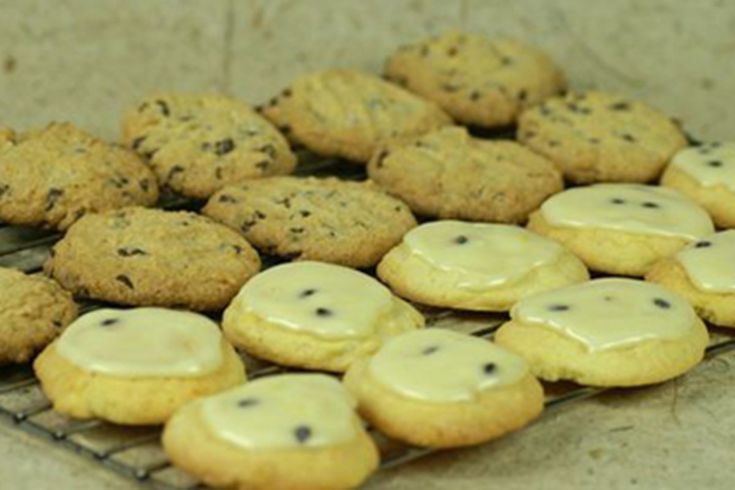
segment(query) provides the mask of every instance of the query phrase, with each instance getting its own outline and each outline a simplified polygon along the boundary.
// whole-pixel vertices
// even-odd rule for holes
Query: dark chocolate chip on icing
[[[51,188],[48,192],[46,200],[46,206],[45,210],[48,211],[52,209],[55,205],[59,198],[63,195],[64,191],[61,189]]]
[[[220,156],[224,155],[231,152],[235,149],[235,144],[232,138],[227,138],[220,141],[215,142],[215,153]]]
[[[697,248],[706,248],[712,246],[712,242],[704,240],[702,241],[700,241],[696,242],[694,246]]]
[[[654,298],[653,303],[658,307],[664,309],[669,309],[672,305],[667,301],[661,298]]]
[[[642,203],[642,206],[646,208],[658,208],[660,207],[657,203],[649,201],[647,201]]]
[[[625,133],[621,135],[621,137],[622,139],[629,142],[635,142],[636,140],[636,138],[632,135],[628,133]]]
[[[551,311],[568,311],[570,308],[570,306],[565,304],[553,304],[549,306],[548,305],[548,310]]]
[[[299,297],[303,298],[311,296],[317,292],[317,290],[312,288],[308,289],[306,289],[302,291],[299,295]]]
[[[462,235],[459,235],[453,239],[453,242],[457,244],[464,244],[468,242],[469,240],[466,236]]]
[[[129,277],[123,274],[122,274],[115,276],[115,279],[131,289],[134,289],[134,286],[132,282]]]
[[[624,199],[620,198],[612,198],[610,201],[611,203],[616,204],[624,204],[626,201]]]
[[[161,111],[161,112],[164,116],[168,116],[170,115],[170,111],[168,105],[162,100],[156,100],[155,102],[159,107]]]
[[[218,202],[227,203],[234,203],[238,201],[232,196],[227,194],[226,194],[221,194],[218,199]]]
[[[237,406],[241,408],[251,407],[258,404],[259,402],[257,399],[253,398],[244,398],[239,400],[238,399]]]
[[[722,166],[723,164],[721,161],[717,160],[712,160],[707,162],[707,165],[714,168],[718,168]]]
[[[438,351],[439,350],[439,346],[434,345],[432,346],[426,347],[426,348],[422,350],[422,354],[425,355],[430,355]]]
[[[110,326],[118,323],[119,321],[119,319],[115,318],[109,318],[102,320],[100,323],[101,326]]]
[[[117,254],[123,257],[128,257],[138,255],[148,255],[145,251],[139,248],[135,247],[122,247],[117,250]]]
[[[295,428],[293,432],[295,438],[298,442],[302,444],[306,442],[311,436],[312,432],[311,428],[305,425],[300,425]]]
[[[321,307],[320,307],[315,310],[316,315],[322,317],[328,317],[332,315],[334,313],[329,309]]]
[[[490,362],[485,364],[484,364],[482,368],[484,373],[487,375],[494,374],[495,370],[496,371],[497,367],[495,363]]]
[[[625,111],[630,109],[630,105],[626,102],[617,102],[619,103],[612,104],[610,107],[611,110],[620,111]]]
[[[8,191],[10,187],[9,186],[4,184],[0,184],[0,197],[1,197]]]

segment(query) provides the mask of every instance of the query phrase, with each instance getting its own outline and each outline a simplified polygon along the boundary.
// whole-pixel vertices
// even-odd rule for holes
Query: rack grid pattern
[[[202,485],[190,476],[172,466],[160,445],[160,427],[126,427],[113,425],[100,420],[74,420],[57,413],[43,394],[29,365],[0,368],[0,416],[11,420],[17,429],[33,433],[100,464],[117,473],[140,482],[142,486],[165,490],[200,489]],[[50,247],[60,238],[60,234],[41,230],[0,225],[0,266],[14,267],[29,273],[39,272],[48,255]],[[422,308],[430,327],[450,328],[485,338],[491,338],[495,330],[506,318],[501,315],[452,312],[448,310]],[[436,450],[409,447],[389,439],[376,431],[370,430],[382,453],[382,468],[394,467],[430,454]],[[563,383],[545,384],[547,396],[546,409],[561,409],[576,401],[600,394],[606,390]],[[311,175],[335,175],[351,179],[363,177],[361,168],[333,161],[313,160],[300,154],[302,162],[299,173]],[[257,360],[243,354],[250,379],[285,372],[284,368]],[[710,358],[735,349],[735,338],[716,331],[707,353]],[[198,204],[169,195],[162,202],[162,207],[179,209],[196,208]],[[81,313],[104,306],[98,302],[81,302]],[[265,258],[264,268],[278,262],[274,259]]]

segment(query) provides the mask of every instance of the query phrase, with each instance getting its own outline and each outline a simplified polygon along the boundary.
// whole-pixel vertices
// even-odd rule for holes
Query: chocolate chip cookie
[[[242,101],[220,95],[180,94],[162,93],[149,96],[124,116],[122,130],[124,143],[147,159],[161,183],[186,196],[205,199],[223,186],[249,179],[289,173],[295,168],[296,160],[285,139],[273,126]]]
[[[436,104],[424,100],[399,87],[371,75],[352,70],[334,69],[306,75],[298,79],[278,96],[273,98],[263,110],[264,115],[289,134],[290,138],[320,155],[341,157],[358,162],[366,162],[380,144],[407,136],[414,136],[451,123],[450,119]]]
[[[484,127],[498,127],[513,124],[522,110],[562,91],[565,87],[565,80],[561,71],[544,52],[530,45],[507,39],[491,40],[481,35],[451,31],[440,36],[399,48],[386,62],[385,73],[389,79],[424,97],[437,103],[457,121],[466,124]]]
[[[470,137],[465,128],[447,127],[435,131],[410,142],[392,145],[384,151],[377,153],[368,165],[368,174],[373,181],[390,193],[404,200],[416,214],[442,218],[454,218],[467,220],[510,223],[520,223],[549,196],[564,189],[561,174],[549,160],[512,141],[488,141]]]
[[[286,177],[278,177],[250,182],[244,185],[225,188],[212,197],[201,212],[241,232],[254,246],[267,253],[297,259],[322,261],[355,267],[368,267],[374,265],[391,248],[398,243],[406,232],[417,224],[406,204],[384,193],[369,183],[344,182],[334,178],[325,179]]]
[[[102,141],[68,123],[52,123],[46,128],[18,134],[9,129],[0,129],[0,220],[13,224],[36,226],[64,230],[87,212],[96,212],[134,205],[152,206],[158,199],[158,190],[155,175],[132,151]]]
[[[167,306],[199,310],[215,310],[223,308],[237,292],[244,282],[259,270],[260,264],[258,256],[245,239],[226,227],[213,222],[207,218],[188,212],[172,212],[141,208],[126,209],[85,216],[69,229],[65,237],[54,246],[51,259],[45,264],[45,270],[68,289],[81,296],[123,304]]]
[[[518,121],[518,139],[528,147],[553,161],[569,180],[576,183],[613,182],[630,182],[645,183],[657,178],[670,158],[680,149],[686,145],[686,139],[679,127],[667,116],[644,104],[613,94],[598,92],[570,93],[563,97],[554,98],[524,112]]]

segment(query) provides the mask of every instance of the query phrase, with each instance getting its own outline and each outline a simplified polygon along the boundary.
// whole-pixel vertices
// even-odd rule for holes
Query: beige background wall
[[[485,0],[33,0],[0,0],[0,123],[19,128],[42,125],[51,120],[70,120],[107,138],[117,138],[117,120],[122,109],[150,90],[225,91],[260,103],[301,72],[327,66],[354,66],[378,72],[384,56],[399,44],[452,27],[529,40],[545,47],[566,69],[574,88],[600,87],[640,97],[683,119],[690,131],[704,138],[735,138],[735,111],[730,111],[730,97],[735,91],[735,2],[724,0]]]

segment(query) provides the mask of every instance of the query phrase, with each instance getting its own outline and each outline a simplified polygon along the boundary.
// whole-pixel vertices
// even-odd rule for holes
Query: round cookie
[[[86,213],[97,212],[134,205],[151,206],[158,200],[158,190],[155,175],[132,151],[102,141],[67,123],[52,123],[44,129],[17,134],[8,129],[0,130],[0,220],[10,224],[36,226],[64,230]]]
[[[375,444],[365,431],[354,410],[354,401],[335,379],[321,374],[290,374],[265,377],[226,392],[185,405],[166,424],[162,439],[164,448],[174,464],[204,481],[208,486],[256,490],[285,489],[316,490],[340,490],[357,487],[377,468],[379,457]]]
[[[597,386],[637,386],[660,382],[676,377],[690,369],[702,360],[708,341],[707,329],[685,299],[657,285],[631,279],[610,278],[593,281],[535,295],[520,301],[511,309],[511,320],[503,325],[495,334],[496,343],[526,358],[536,376],[548,381],[569,380],[582,384]]]
[[[77,307],[70,294],[53,281],[40,275],[27,275],[17,270],[0,267],[0,343],[0,365],[26,362],[58,335],[77,315]]]
[[[385,73],[389,79],[424,97],[437,103],[456,120],[464,124],[491,127],[505,126],[514,123],[522,110],[564,90],[566,84],[561,70],[541,51],[535,47],[509,39],[491,40],[479,34],[450,31],[440,36],[399,48],[386,62]]]
[[[341,157],[358,162],[367,162],[377,148],[390,141],[418,135],[451,123],[451,119],[437,106],[377,77],[354,70],[334,69],[306,75],[294,81],[292,85],[269,103],[263,110],[264,115],[287,133],[291,139],[320,155]]]
[[[245,368],[240,358],[223,337],[216,323],[201,315],[188,312],[149,307],[126,310],[100,309],[81,316],[38,356],[33,366],[44,392],[58,412],[77,418],[98,417],[118,424],[135,425],[159,424],[167,420],[176,408],[190,400],[226,389],[245,382]]]
[[[735,143],[711,143],[700,146],[687,148],[678,152],[674,157],[661,178],[661,185],[675,189],[686,195],[708,211],[716,225],[721,228],[735,228]]]
[[[689,243],[714,232],[713,225],[705,210],[674,190],[659,187],[629,184],[598,184],[592,186],[569,189],[548,199],[539,210],[531,214],[528,224],[529,229],[560,242],[581,259],[592,270],[611,274],[643,276],[655,262],[674,253]]]
[[[542,386],[530,373],[528,364],[521,358],[498,347],[486,340],[442,329],[434,328],[400,335],[391,339],[372,357],[361,359],[351,366],[344,379],[345,386],[357,399],[360,414],[380,431],[396,439],[418,446],[441,447],[455,447],[481,443],[521,428],[539,415],[543,409],[544,399]]]
[[[201,212],[238,231],[263,252],[295,259],[324,261],[354,267],[368,267],[374,265],[410,229],[416,225],[415,219],[405,203],[386,194],[369,183],[346,182],[333,178],[320,179],[314,178],[277,177],[226,188],[213,195]]]
[[[389,252],[378,265],[377,274],[397,294],[410,300],[434,306],[483,311],[506,311],[517,301],[527,295],[589,280],[588,271],[580,260],[557,243],[518,227],[496,224],[481,224],[447,220],[423,224],[407,233],[400,244]]]
[[[551,99],[522,113],[518,123],[518,138],[520,142],[554,162],[568,180],[578,183],[613,182],[628,182],[647,183],[657,178],[670,158],[680,149],[686,145],[686,139],[679,127],[667,116],[642,103],[625,99],[616,95],[599,92],[571,93],[565,96]]]
[[[657,262],[646,275],[646,280],[657,283],[685,297],[701,317],[716,325],[724,327],[735,327],[735,244],[735,230],[729,230],[702,239],[689,245],[673,256]]]
[[[425,135],[412,142],[394,145],[374,156],[368,166],[368,174],[373,181],[390,193],[404,200],[416,214],[434,217],[510,223],[521,223],[549,196],[563,189],[563,181],[560,173],[551,162],[512,141],[490,141],[471,138],[465,128],[446,127]]]
[[[120,304],[170,306],[198,310],[216,310],[224,308],[235,295],[244,282],[259,270],[260,262],[257,254],[246,240],[233,231],[204,217],[188,212],[169,212],[157,209],[128,208],[120,210],[85,216],[71,227],[65,237],[53,247],[51,256],[44,269],[66,288],[78,295]]]
[[[227,338],[236,346],[257,357],[283,365],[309,369],[343,372],[357,358],[371,353],[378,349],[384,340],[405,331],[424,327],[424,318],[412,306],[395,296],[385,287],[372,277],[349,268],[325,263],[305,261],[285,264],[271,268],[257,275],[245,285],[224,313],[223,330]]]
[[[123,142],[146,158],[162,184],[186,196],[197,198],[207,198],[224,186],[250,179],[290,173],[295,168],[296,160],[286,140],[272,124],[256,113],[244,102],[222,95],[160,93],[151,95],[125,114],[122,125]]]

